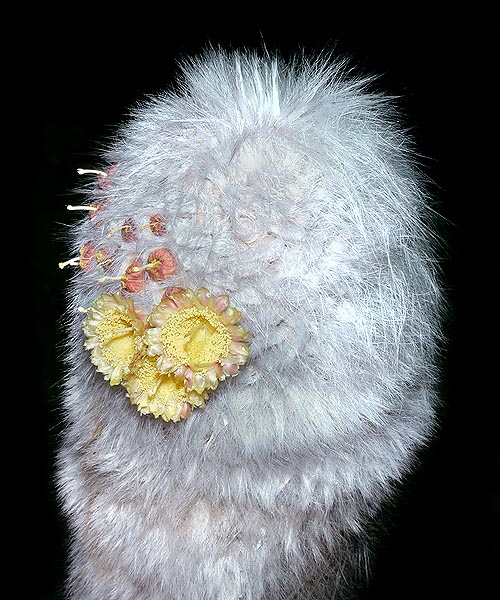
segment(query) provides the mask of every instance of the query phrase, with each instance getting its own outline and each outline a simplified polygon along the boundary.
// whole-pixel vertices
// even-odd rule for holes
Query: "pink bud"
[[[89,270],[91,266],[93,258],[95,257],[95,249],[91,241],[87,241],[86,243],[81,246],[80,252],[79,265],[81,269],[85,270]]]
[[[98,263],[98,268],[102,268],[106,272],[110,271],[114,261],[115,255],[115,251],[107,247],[101,247],[97,253],[96,252],[96,256]]]
[[[181,365],[181,366],[177,368],[174,372],[174,377],[179,378],[184,378],[185,375],[188,367],[186,366],[188,365]]]
[[[166,231],[166,222],[164,217],[160,214],[155,214],[150,217],[149,223],[149,227],[154,236],[159,236],[164,235]]]
[[[193,382],[193,371],[189,368],[187,369],[186,369],[184,381],[187,388],[190,389],[192,388]]]
[[[144,285],[145,275],[143,270],[134,270],[140,268],[142,264],[140,259],[137,259],[127,267],[125,274],[123,277],[122,282],[123,287],[129,291],[134,293],[139,292],[143,289]]]
[[[96,210],[89,211],[89,218],[92,220],[96,218],[96,215],[105,209],[108,204],[108,199],[104,199],[100,201],[93,204],[92,203],[92,207]]]
[[[180,417],[185,419],[186,418],[190,415],[191,409],[191,404],[187,402],[184,402],[181,408],[180,415]]]
[[[137,225],[132,218],[128,217],[124,222],[121,231],[121,235],[124,242],[128,243],[137,240]]]
[[[226,295],[221,295],[216,298],[214,304],[215,310],[219,315],[223,312],[228,308],[229,304],[229,297]]]
[[[161,248],[151,252],[148,256],[148,264],[155,265],[148,268],[149,275],[153,281],[162,281],[172,276],[175,271],[175,260],[172,254],[165,248]]]
[[[227,375],[232,376],[238,374],[239,370],[239,369],[238,365],[237,365],[229,363],[228,364],[224,364],[222,368],[224,373]]]
[[[162,297],[162,301],[170,296],[171,296],[178,293],[184,292],[184,288],[176,287],[171,287],[166,289]]]
[[[109,188],[112,184],[111,176],[112,176],[118,165],[113,163],[104,173],[106,174],[98,174],[98,184],[100,189],[105,190]]]

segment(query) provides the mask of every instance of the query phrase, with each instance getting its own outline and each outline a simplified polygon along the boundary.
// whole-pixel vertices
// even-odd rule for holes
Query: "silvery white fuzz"
[[[71,231],[71,250],[80,256],[69,284],[67,370],[63,402],[66,426],[58,458],[58,486],[71,534],[68,596],[75,600],[234,600],[340,598],[367,569],[370,530],[382,502],[391,496],[434,430],[441,301],[436,272],[432,212],[410,143],[389,97],[371,91],[372,79],[351,77],[342,61],[298,59],[289,64],[269,56],[213,51],[185,63],[181,80],[171,90],[136,107],[109,146],[82,175],[82,212]],[[98,370],[83,330],[90,308],[102,294],[118,294],[143,310],[142,324],[172,289],[209,290],[213,298],[224,296],[242,314],[238,325],[251,334],[248,360],[211,390],[204,406],[193,406],[176,421],[140,412],[124,386]],[[155,271],[162,261],[148,259],[156,250],[168,250],[169,264],[164,273]],[[156,347],[148,337],[151,357]]]

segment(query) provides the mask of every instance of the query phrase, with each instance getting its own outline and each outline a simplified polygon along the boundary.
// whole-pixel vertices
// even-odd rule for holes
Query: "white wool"
[[[177,90],[151,99],[135,109],[96,168],[105,170],[116,164],[103,191],[88,174],[83,191],[90,204],[108,198],[107,206],[91,220],[86,214],[73,229],[72,244],[76,253],[85,242],[108,245],[115,255],[112,272],[78,271],[70,283],[67,373],[64,404],[67,425],[57,464],[60,493],[72,534],[68,593],[72,599],[141,600],[237,600],[341,597],[345,588],[366,570],[367,534],[379,508],[415,460],[416,453],[432,433],[436,398],[436,351],[439,341],[440,294],[436,276],[429,203],[406,133],[401,129],[391,99],[370,91],[372,80],[349,77],[344,64],[328,59],[287,64],[271,57],[215,51],[186,63]],[[157,247],[167,247],[176,258],[177,271],[166,283],[148,280],[144,290],[130,296],[147,312],[158,303],[166,287],[207,288],[214,294],[227,294],[243,316],[242,323],[253,335],[249,360],[238,376],[222,383],[203,409],[195,409],[188,419],[175,424],[139,414],[120,386],[111,387],[96,370],[83,346],[81,307],[88,307],[101,293],[121,290],[120,281],[98,281],[103,275],[119,276],[136,256],[145,257]],[[146,227],[138,230],[138,240],[128,243],[111,231],[131,216],[140,226],[154,213],[164,216],[167,231],[159,238]]]

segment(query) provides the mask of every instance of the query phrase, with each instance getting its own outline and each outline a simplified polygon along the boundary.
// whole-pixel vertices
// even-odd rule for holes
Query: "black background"
[[[60,382],[63,376],[61,319],[69,273],[58,269],[57,262],[69,258],[65,240],[66,225],[74,218],[64,205],[78,202],[72,191],[79,184],[76,168],[95,166],[98,151],[137,100],[170,87],[177,69],[177,60],[205,49],[209,44],[226,48],[266,48],[284,55],[333,49],[338,55],[350,57],[358,72],[380,74],[378,88],[401,97],[400,104],[421,156],[422,167],[435,183],[433,192],[443,219],[439,227],[446,244],[441,259],[448,303],[447,350],[443,364],[442,405],[439,433],[420,458],[419,466],[407,480],[398,502],[382,520],[382,534],[369,588],[359,596],[362,600],[408,598],[494,598],[498,563],[498,482],[497,425],[493,414],[498,395],[490,381],[497,371],[485,364],[490,353],[476,335],[478,330],[487,332],[493,320],[488,315],[495,274],[481,272],[488,258],[485,228],[499,204],[494,154],[485,141],[496,121],[490,81],[496,69],[482,71],[493,55],[498,32],[492,31],[493,15],[476,8],[444,13],[406,8],[407,15],[394,12],[368,14],[360,7],[344,14],[336,8],[307,7],[299,14],[290,6],[271,16],[256,6],[240,5],[215,12],[192,7],[184,13],[142,5],[126,10],[117,5],[107,10],[91,6],[70,14],[62,9],[31,14],[32,30],[26,38],[30,51],[23,69],[29,103],[30,140],[19,156],[23,179],[32,182],[30,217],[32,248],[26,260],[33,286],[32,295],[36,316],[36,346],[31,355],[31,389],[25,410],[30,442],[29,470],[22,473],[29,482],[27,532],[22,540],[30,558],[28,572],[38,575],[24,579],[34,590],[19,597],[60,599],[67,553],[67,532],[59,511],[53,483],[55,450],[61,433]]]

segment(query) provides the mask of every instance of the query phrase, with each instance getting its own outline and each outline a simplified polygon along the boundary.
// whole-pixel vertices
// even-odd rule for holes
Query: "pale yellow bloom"
[[[166,421],[178,421],[189,416],[192,406],[201,407],[205,405],[205,401],[208,397],[208,391],[201,394],[192,391],[188,391],[182,381],[171,374],[163,374],[158,371],[155,364],[156,360],[146,354],[140,354],[135,357],[128,376],[124,380],[123,384],[128,393],[131,403],[137,405],[140,414],[151,414],[156,418],[160,417]]]
[[[140,314],[135,308],[132,300],[118,294],[101,294],[97,300],[87,309],[87,317],[84,323],[83,329],[85,336],[85,348],[90,351],[91,361],[110,383],[112,386],[120,384],[124,376],[128,373],[130,365],[141,344],[141,336],[145,326]]]
[[[214,297],[203,287],[197,292],[190,289],[177,292],[163,299],[153,310],[149,318],[149,327],[145,332],[143,338],[147,348],[147,354],[151,357],[156,357],[155,367],[160,373],[172,375],[183,383],[188,391],[193,391],[200,394],[207,390],[215,390],[219,382],[230,376],[238,375],[240,366],[246,363],[249,353],[248,343],[252,336],[241,326],[235,325],[242,319],[239,311],[229,305],[229,297],[224,295]]]

